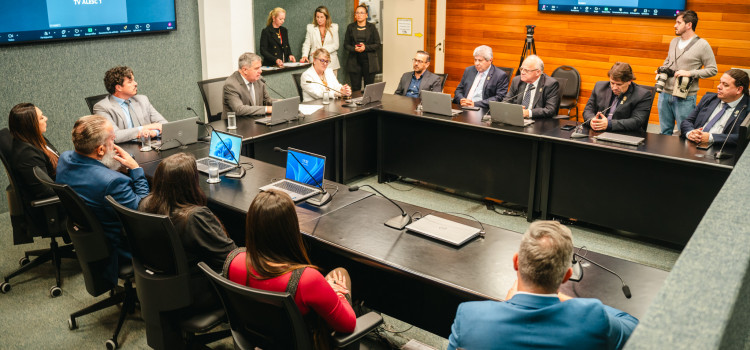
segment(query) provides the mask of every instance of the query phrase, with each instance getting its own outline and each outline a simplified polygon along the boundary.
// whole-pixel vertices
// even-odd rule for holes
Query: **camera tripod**
[[[534,33],[535,25],[526,25],[526,37],[524,47],[520,59],[519,65],[515,75],[520,75],[522,64],[525,59],[530,53],[536,55],[536,51],[534,37]]]

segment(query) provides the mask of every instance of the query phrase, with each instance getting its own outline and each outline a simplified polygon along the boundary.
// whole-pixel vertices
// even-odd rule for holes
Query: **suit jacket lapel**
[[[494,71],[494,65],[490,65],[489,69],[488,67],[487,75],[485,76],[483,84],[482,96],[483,100],[488,94],[487,92],[489,88],[489,84],[487,84],[491,81]]]
[[[703,113],[701,113],[700,118],[700,120],[696,120],[696,127],[701,127],[705,125],[709,120],[713,112],[718,105],[721,101],[718,97],[717,95],[714,95],[712,101],[708,103],[707,108],[705,108]]]
[[[730,130],[734,131],[739,129],[735,123],[735,118],[740,118],[747,113],[748,95],[744,95],[738,104],[733,111],[725,126],[723,132],[728,134]]]
[[[128,124],[122,106],[116,101],[112,95],[110,95],[109,100],[111,104],[112,110],[114,113],[114,115],[119,119],[114,121],[118,126],[122,125],[126,128]]]
[[[545,85],[545,78],[544,74],[542,74],[535,88],[535,95],[531,105],[532,108],[537,105],[537,103],[542,97],[543,88]]]

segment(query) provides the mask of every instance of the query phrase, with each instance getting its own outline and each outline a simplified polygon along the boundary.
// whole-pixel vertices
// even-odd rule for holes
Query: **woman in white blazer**
[[[332,69],[335,75],[340,67],[337,51],[339,48],[339,42],[338,25],[332,22],[328,9],[324,6],[320,6],[315,9],[313,23],[307,25],[306,32],[306,37],[302,47],[302,57],[300,62],[307,62],[311,59],[310,55],[320,48],[324,48],[331,54],[331,61],[328,68]]]
[[[330,61],[332,57],[325,48],[320,48],[313,52],[313,65],[305,71],[301,77],[301,86],[303,97],[303,102],[306,102],[322,98],[325,91],[331,92],[335,97],[346,96],[351,96],[351,88],[347,85],[341,85],[333,72],[329,67]]]

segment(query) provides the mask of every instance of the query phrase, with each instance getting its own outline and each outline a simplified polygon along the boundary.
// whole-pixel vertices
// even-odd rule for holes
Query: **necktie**
[[[484,75],[484,72],[480,73],[479,72],[471,89],[466,97],[474,101],[481,100],[482,100],[482,95]]]
[[[533,84],[531,85],[529,85],[526,91],[522,101],[522,106],[524,106],[528,109],[531,109],[531,106],[529,105],[531,101],[531,94],[535,87]]]
[[[248,83],[248,88],[250,93],[250,97],[251,105],[256,106],[255,95],[254,87],[252,83]]]
[[[708,122],[703,128],[704,133],[705,132],[709,132],[712,127],[720,120],[728,108],[730,106],[726,103],[722,102],[722,109],[717,113],[715,117]]]
[[[608,120],[612,120],[612,118],[617,107],[618,102],[619,100],[617,96],[615,96],[613,101],[609,109],[608,116],[607,115]]]
[[[133,102],[129,99],[124,102],[127,104],[129,113],[130,115],[129,127],[131,128],[140,126],[140,124],[138,121],[137,117],[133,108],[132,107],[131,102]]]

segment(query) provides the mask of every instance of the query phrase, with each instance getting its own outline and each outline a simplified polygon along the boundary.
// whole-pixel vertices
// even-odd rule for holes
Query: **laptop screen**
[[[325,165],[325,157],[318,155],[290,148],[287,150],[286,171],[286,179],[295,181],[317,187],[318,183],[322,184],[324,175]],[[308,175],[308,172],[313,176],[315,180]]]
[[[212,131],[209,152],[210,156],[227,162],[236,164],[239,162],[241,145],[242,145],[242,140],[240,136],[222,132]]]

